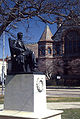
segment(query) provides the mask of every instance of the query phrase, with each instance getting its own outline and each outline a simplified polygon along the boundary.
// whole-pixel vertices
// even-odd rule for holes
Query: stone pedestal
[[[4,106],[4,110],[2,111],[0,111],[0,119],[32,119],[30,118],[35,119],[44,119],[42,118],[51,119],[61,119],[61,115],[62,111],[51,110],[47,110],[46,105],[46,86],[45,75],[39,74],[19,74],[15,75],[10,75],[7,77],[5,91]]]
[[[45,79],[45,75],[33,74],[21,74],[17,75],[9,75],[6,81],[5,97],[4,102],[4,109],[9,110],[15,110],[24,111],[33,112],[40,111],[38,112],[45,110],[46,108],[46,94]]]

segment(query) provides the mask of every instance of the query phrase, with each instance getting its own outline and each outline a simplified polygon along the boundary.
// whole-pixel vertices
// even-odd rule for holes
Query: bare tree
[[[9,31],[12,27],[15,28],[14,22],[18,22],[23,20],[24,19],[28,21],[30,20],[28,19],[33,19],[34,17],[38,17],[39,19],[40,20],[46,23],[46,22],[52,24],[56,22],[55,19],[56,16],[60,16],[64,18],[68,17],[68,15],[71,10],[75,10],[76,8],[78,9],[79,7],[75,7],[79,5],[79,0],[70,0],[72,1],[68,0],[0,0],[0,37],[1,35],[4,30],[8,32],[9,32]]]
[[[48,65],[50,66],[47,66],[44,72],[46,76],[46,77],[48,80],[52,79],[53,71],[53,65]]]
[[[63,75],[64,71],[64,62],[62,58],[57,58],[57,56],[54,60],[53,58],[53,76],[62,75]]]
[[[45,61],[41,62],[43,61],[39,62],[40,64],[40,69],[39,67],[40,71],[45,72],[43,73],[47,76],[45,77],[49,80],[54,78],[52,77],[54,77],[58,75],[62,75],[64,72],[64,63],[63,59],[58,58],[54,58],[56,59],[53,59],[52,63],[48,61],[47,62],[45,65]]]
[[[76,58],[78,59],[74,59],[71,61],[69,61],[68,66],[68,71],[69,69],[68,73],[71,75],[74,75],[72,74],[76,75],[80,75],[80,58]]]

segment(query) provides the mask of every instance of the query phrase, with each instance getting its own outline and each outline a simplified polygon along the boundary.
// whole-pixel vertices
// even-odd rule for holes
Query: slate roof
[[[39,41],[39,42],[42,41],[54,41],[50,38],[52,38],[53,34],[52,34],[50,29],[48,25],[45,27],[45,28],[44,32],[43,32],[41,37]]]

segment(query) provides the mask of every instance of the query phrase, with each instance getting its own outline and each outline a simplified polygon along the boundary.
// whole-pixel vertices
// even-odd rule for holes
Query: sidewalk
[[[47,107],[50,109],[65,109],[76,108],[80,108],[80,102],[57,102],[59,103],[53,102],[55,103],[47,103]]]
[[[80,86],[46,86],[47,89],[80,89]]]

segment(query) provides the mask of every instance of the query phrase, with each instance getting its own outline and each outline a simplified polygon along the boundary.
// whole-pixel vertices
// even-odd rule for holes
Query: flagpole
[[[2,71],[2,93],[4,96],[4,67],[5,69],[4,63],[5,51],[5,31],[3,31],[3,58]]]

